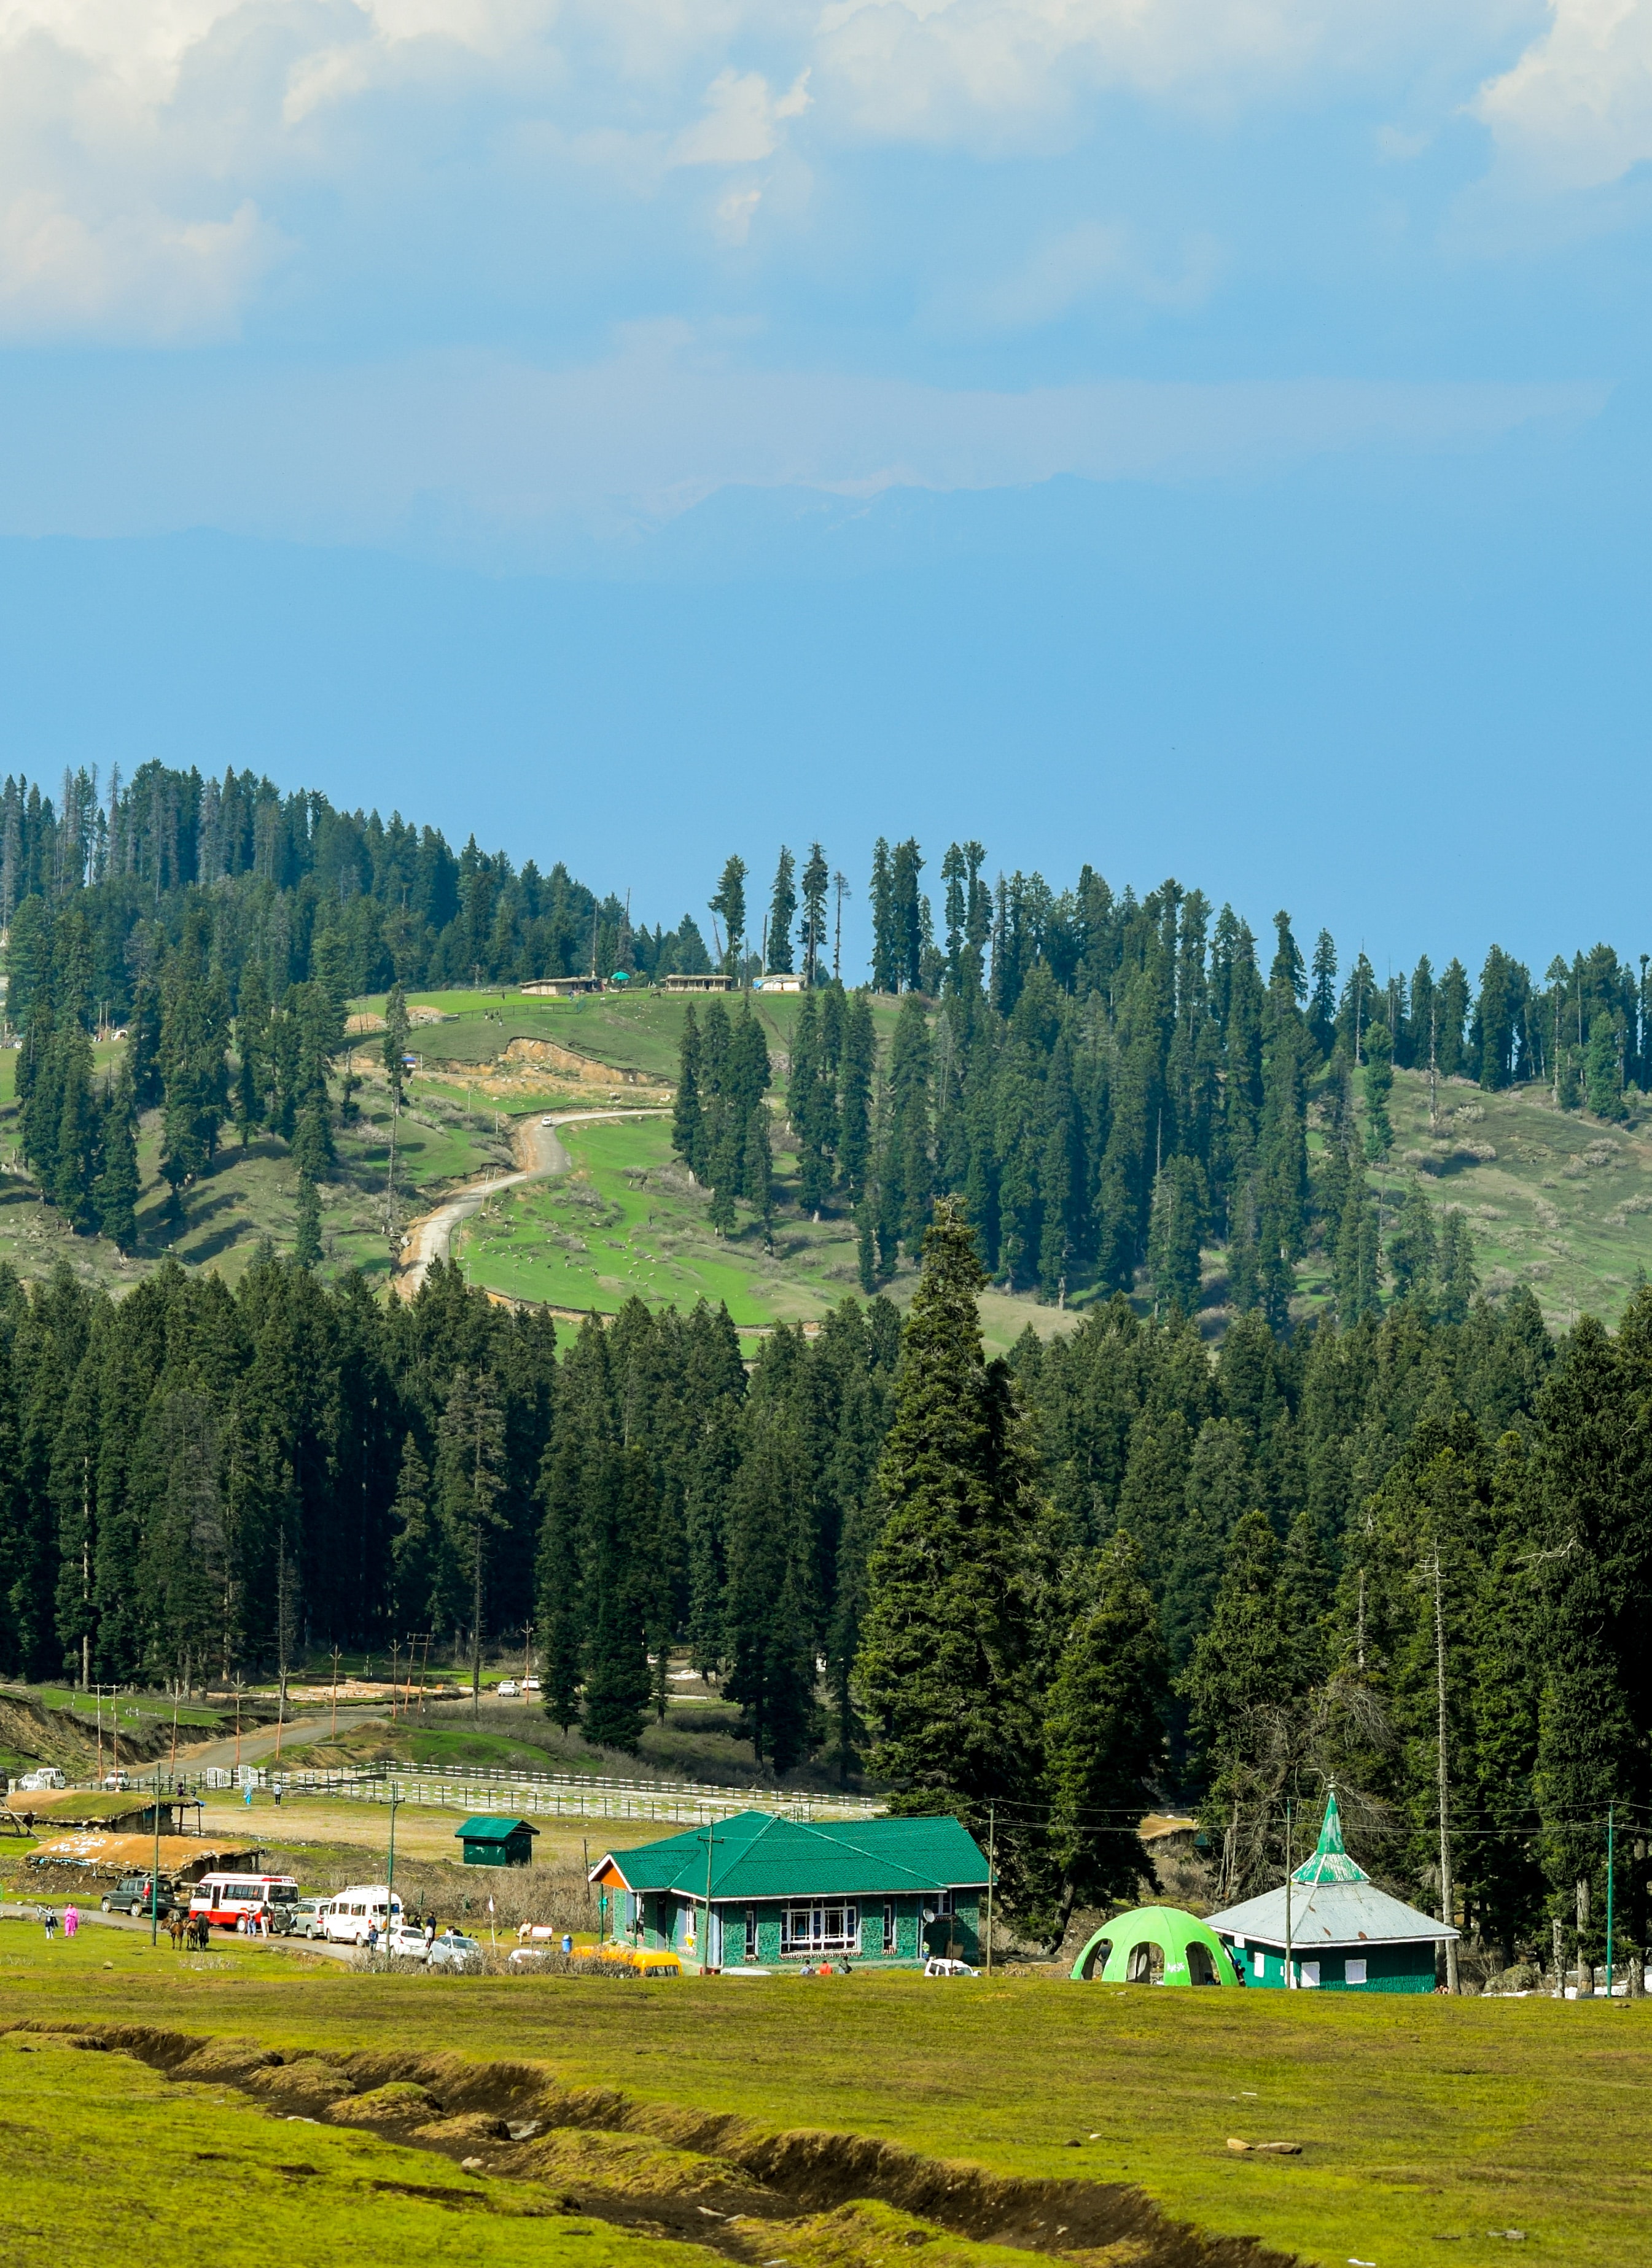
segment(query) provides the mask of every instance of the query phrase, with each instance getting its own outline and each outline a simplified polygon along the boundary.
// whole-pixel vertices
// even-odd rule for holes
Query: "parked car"
[[[101,1785],[106,1792],[127,1793],[130,1791],[132,1783],[128,1774],[120,1771],[113,1771],[105,1776]]]
[[[126,1911],[135,1918],[147,1918],[151,1911],[151,1881],[150,1876],[139,1874],[121,1878],[114,1890],[102,1897],[99,1903],[103,1912]],[[176,1902],[172,1885],[163,1878],[153,1902],[157,1918],[165,1920],[175,1909]]]
[[[323,1918],[328,1900],[313,1897],[272,1907],[272,1922],[279,1933],[313,1940],[324,1937],[325,1932]]]
[[[461,1973],[481,1969],[484,1951],[477,1939],[449,1928],[437,1936],[429,1948],[427,1962],[431,1968],[446,1968]]]
[[[66,1777],[63,1771],[54,1767],[46,1766],[37,1768],[25,1774],[17,1783],[18,1792],[36,1792],[64,1789],[67,1785]]]
[[[551,1959],[555,1951],[554,1948],[544,1946],[520,1946],[509,1954],[507,1966],[520,1970],[530,1968]]]
[[[501,1681],[496,1689],[497,1698],[513,1698],[520,1697],[522,1690],[521,1683],[513,1679],[505,1679]]]
[[[321,1907],[322,1935],[330,1942],[365,1945],[370,1929],[375,1926],[380,1937],[402,1918],[402,1903],[399,1897],[392,1901],[387,1885],[354,1885],[341,1891]]]
[[[382,1940],[382,1948],[389,1956],[424,1962],[428,1949],[424,1928],[417,1923],[400,1919]]]

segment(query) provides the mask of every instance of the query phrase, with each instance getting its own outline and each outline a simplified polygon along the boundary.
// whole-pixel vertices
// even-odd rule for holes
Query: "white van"
[[[63,1772],[56,1768],[47,1766],[38,1768],[24,1775],[15,1785],[19,1792],[62,1791],[68,1785]]]
[[[392,1919],[400,1920],[403,1904],[399,1896],[393,1899],[387,1885],[353,1885],[336,1894],[321,1910],[321,1933],[328,1942],[365,1944],[370,1926],[376,1922],[381,1938],[385,1935]]]

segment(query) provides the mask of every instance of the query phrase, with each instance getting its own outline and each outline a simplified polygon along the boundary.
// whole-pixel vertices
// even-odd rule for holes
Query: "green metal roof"
[[[954,1817],[892,1818],[807,1824],[751,1810],[715,1823],[712,1832],[711,1896],[714,1901],[757,1901],[794,1897],[911,1894],[986,1884],[989,1872],[985,1858],[970,1833]],[[701,1829],[604,1857],[593,1877],[609,1868],[630,1891],[673,1890],[704,1898],[707,1889],[707,1830]]]
[[[505,1843],[520,1832],[536,1834],[540,1831],[524,1818],[488,1815],[478,1815],[467,1820],[454,1830],[455,1838],[484,1843]]]
[[[1321,1836],[1314,1854],[1294,1872],[1293,1880],[1302,1884],[1368,1882],[1369,1877],[1346,1852],[1340,1829],[1339,1813],[1334,1789],[1330,1792]]]

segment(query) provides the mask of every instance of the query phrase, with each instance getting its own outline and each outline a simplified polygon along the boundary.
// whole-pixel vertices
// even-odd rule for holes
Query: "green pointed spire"
[[[1349,1883],[1368,1881],[1369,1878],[1346,1852],[1343,1844],[1339,1808],[1333,1788],[1329,1792],[1326,1810],[1318,1845],[1314,1853],[1292,1876],[1296,1882],[1309,1885],[1323,1882]]]

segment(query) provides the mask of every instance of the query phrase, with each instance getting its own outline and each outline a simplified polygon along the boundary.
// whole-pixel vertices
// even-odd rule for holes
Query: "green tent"
[[[1137,1909],[1116,1917],[1094,1933],[1080,1954],[1071,1973],[1073,1981],[1102,1981],[1110,1984],[1154,1983],[1179,1987],[1199,1985],[1238,1986],[1239,1981],[1228,1952],[1205,1923],[1183,1909],[1156,1905]]]

